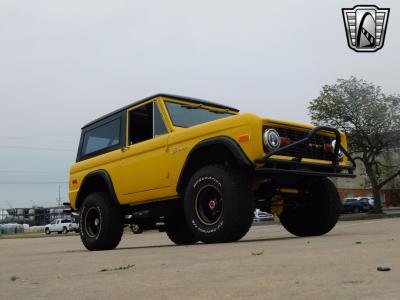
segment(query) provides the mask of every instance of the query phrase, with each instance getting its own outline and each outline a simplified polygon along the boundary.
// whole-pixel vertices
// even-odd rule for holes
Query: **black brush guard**
[[[341,146],[341,137],[338,130],[327,126],[317,126],[311,130],[306,137],[295,142],[272,151],[263,157],[255,160],[256,163],[264,163],[264,167],[255,169],[255,173],[259,175],[275,175],[273,174],[288,175],[319,176],[326,177],[356,177],[353,173],[356,167],[356,164],[354,160],[345,149]],[[335,134],[336,141],[331,163],[332,164],[302,163],[303,156],[299,155],[291,160],[286,160],[272,159],[272,155],[278,155],[283,151],[298,146],[308,147],[308,141],[320,131],[331,132]],[[338,158],[339,148],[352,164],[351,166],[340,166]]]

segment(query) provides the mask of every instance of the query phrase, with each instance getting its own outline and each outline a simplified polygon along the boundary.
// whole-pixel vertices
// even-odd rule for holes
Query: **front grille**
[[[317,134],[312,137],[308,142],[302,145],[298,145],[282,151],[276,154],[279,155],[306,158],[314,159],[327,160],[333,160],[333,154],[324,151],[324,144],[331,144],[334,138]],[[305,138],[308,134],[307,132],[297,131],[292,129],[280,128],[274,128],[278,132],[281,137],[286,137],[290,138],[292,143],[299,140]],[[266,125],[263,130],[267,129]],[[269,150],[263,149],[267,152]]]

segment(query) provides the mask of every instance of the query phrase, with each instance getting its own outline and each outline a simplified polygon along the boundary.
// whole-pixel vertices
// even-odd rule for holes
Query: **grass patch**
[[[0,239],[10,239],[23,238],[40,237],[44,236],[44,233],[40,233],[34,232],[30,233],[26,232],[28,233],[20,233],[2,234],[0,235]]]
[[[253,256],[259,256],[264,254],[264,250],[259,250],[261,251],[257,251],[251,252],[252,257]]]
[[[31,232],[26,232],[24,233],[19,233],[13,234],[15,233],[9,234],[1,234],[0,236],[0,240],[3,239],[14,239],[33,238],[37,238],[54,237],[58,237],[73,236],[80,235],[77,233],[71,232],[67,234],[61,234],[53,233],[50,235],[46,235],[45,233]]]
[[[107,268],[102,269],[98,272],[118,271],[123,270],[127,270],[132,268],[136,265],[134,264],[129,264],[127,265],[109,269]]]
[[[384,213],[382,214],[358,213],[355,213],[357,214],[344,214],[340,215],[339,220],[345,221],[364,220],[376,219],[389,218],[392,216]]]

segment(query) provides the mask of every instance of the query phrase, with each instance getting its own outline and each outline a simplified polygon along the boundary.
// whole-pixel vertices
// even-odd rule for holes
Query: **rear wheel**
[[[112,201],[107,193],[100,193],[96,192],[88,195],[84,201],[81,208],[80,221],[81,228],[80,233],[81,239],[85,247],[89,250],[110,250],[115,248],[120,242],[123,232],[123,215],[119,206]]]
[[[51,232],[50,232],[49,228],[45,228],[45,234],[50,235]]]
[[[280,220],[285,229],[291,233],[298,236],[316,236],[325,234],[331,230],[336,224],[340,213],[341,205],[340,199],[336,188],[332,182],[326,178],[320,179],[312,179],[307,182],[307,187],[304,193],[297,196],[297,198],[289,205],[285,200],[285,207],[282,214],[279,215]]]
[[[190,180],[186,188],[184,202],[184,210],[186,219],[190,229],[198,239],[206,243],[234,242],[242,238],[248,231],[252,224],[254,209],[254,198],[248,178],[244,173],[232,167],[223,165],[210,165],[202,168],[195,173]]]
[[[130,228],[132,232],[132,233],[137,234],[143,233],[143,228],[137,224],[132,224],[131,223]]]
[[[68,229],[65,227],[64,227],[62,232],[63,234],[67,234],[68,233]]]

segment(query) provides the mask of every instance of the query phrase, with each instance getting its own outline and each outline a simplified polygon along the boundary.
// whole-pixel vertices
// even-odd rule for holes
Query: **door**
[[[50,224],[49,229],[51,231],[56,231],[56,224],[57,220],[53,220]]]
[[[168,131],[158,105],[155,101],[151,101],[127,110],[127,145],[123,150],[123,156],[121,161],[122,195],[120,202],[125,203],[137,202],[143,200],[148,200],[150,194],[154,197],[159,198],[163,197],[162,192],[156,192],[169,187],[169,178],[167,158],[167,149]]]

